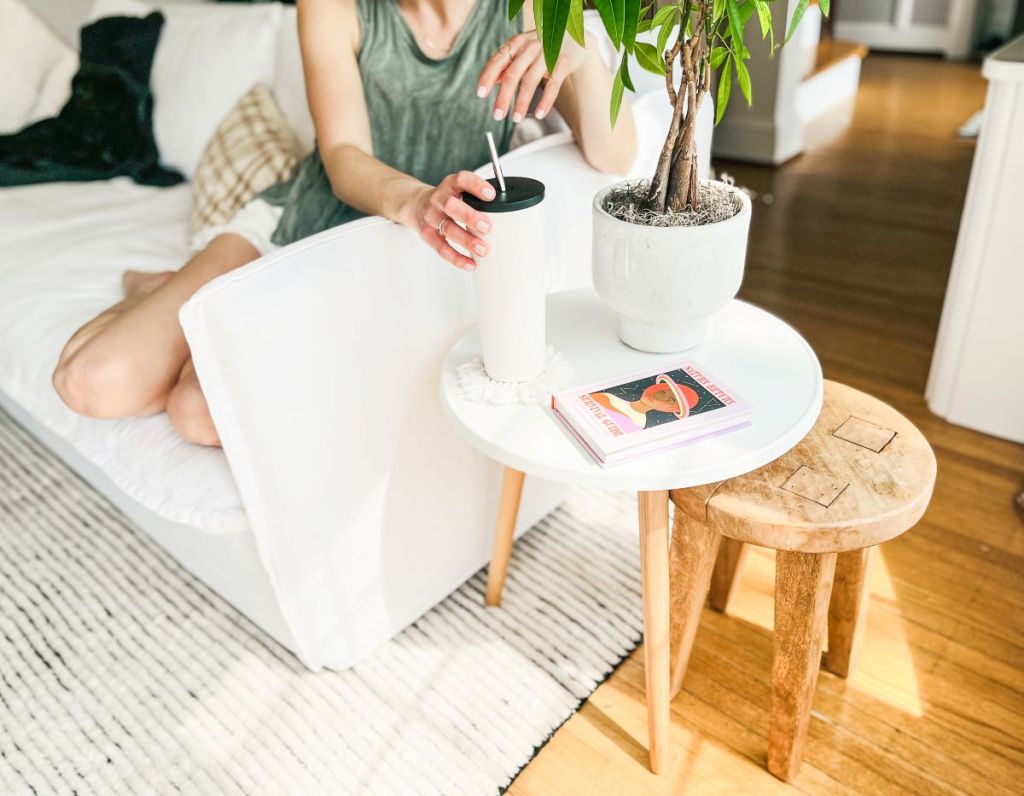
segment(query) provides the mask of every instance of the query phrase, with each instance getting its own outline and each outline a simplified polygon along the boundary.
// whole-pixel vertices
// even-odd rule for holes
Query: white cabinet
[[[977,145],[926,394],[931,410],[954,423],[1018,442],[1024,442],[1024,35],[992,54],[985,62],[982,73],[990,81],[980,137]]]

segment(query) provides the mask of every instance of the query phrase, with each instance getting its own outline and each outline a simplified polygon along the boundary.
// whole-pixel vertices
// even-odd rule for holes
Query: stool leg
[[[737,571],[746,549],[743,542],[726,537],[722,537],[711,580],[708,596],[709,605],[716,611],[724,612],[734,583]]]
[[[645,681],[647,705],[651,770],[656,774],[664,772],[668,768],[669,750],[668,743],[670,712],[669,688],[670,684],[669,666],[670,662],[669,637],[668,491],[654,491],[638,493],[644,618]]]
[[[818,554],[777,551],[773,669],[768,760],[768,771],[783,781],[790,781],[799,770],[810,717],[810,712],[821,659],[821,650],[836,559],[836,553]]]
[[[500,605],[509,562],[525,474],[510,467],[505,466],[492,557],[488,570],[487,590],[485,600],[486,606],[496,606]]]
[[[671,607],[670,611],[672,663],[670,698],[674,699],[681,689],[705,600],[722,537],[702,523],[684,516],[683,512],[676,510],[670,557]]]
[[[842,677],[847,677],[852,670],[858,654],[865,624],[870,593],[870,571],[874,547],[838,554],[828,617],[828,649],[823,658],[823,664],[826,669]]]

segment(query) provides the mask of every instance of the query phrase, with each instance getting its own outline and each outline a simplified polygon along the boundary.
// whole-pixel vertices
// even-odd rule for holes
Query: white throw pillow
[[[155,55],[151,80],[154,99],[154,134],[163,164],[178,170],[191,179],[206,147],[221,121],[253,86],[259,83],[273,84],[276,64],[280,8],[277,4],[257,5],[151,5],[133,0],[95,0],[89,20],[118,15],[142,16],[157,8],[164,13],[166,20]]]
[[[69,57],[74,65],[78,64],[72,50],[27,7],[19,0],[0,0],[0,134],[18,131],[33,120],[57,113],[45,113],[37,117],[34,112],[38,105],[40,93],[58,62],[66,62]],[[67,100],[66,94],[56,110]],[[68,95],[70,92],[70,77],[68,77]]]

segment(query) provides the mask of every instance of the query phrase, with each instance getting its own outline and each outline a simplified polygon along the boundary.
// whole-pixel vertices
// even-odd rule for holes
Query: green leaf
[[[665,66],[661,56],[652,44],[644,42],[637,42],[634,49],[634,53],[640,66],[647,71],[660,76],[664,76],[665,72]]]
[[[712,69],[715,70],[719,69],[728,56],[729,52],[728,48],[720,46],[712,48],[710,56],[710,64]]]
[[[734,59],[733,62],[736,69],[737,77],[744,97],[748,105],[752,105],[752,97],[750,75],[747,67],[743,61],[739,59]]]
[[[671,4],[662,7],[658,11],[651,22],[650,26],[652,29],[663,25],[667,19],[674,18],[678,11],[678,6]]]
[[[570,35],[580,46],[585,47],[586,43],[583,21],[583,0],[571,0],[569,16],[567,24],[567,29]]]
[[[613,82],[611,97],[610,117],[611,127],[615,127],[620,110],[624,87],[621,75],[621,70],[617,70]]]
[[[606,30],[614,45],[617,49],[621,44],[624,30],[625,6],[625,0],[595,0],[594,4],[598,11]]]
[[[553,73],[559,56],[567,26],[570,8],[572,0],[543,0],[544,28],[543,26],[542,42],[546,64],[549,74]]]
[[[830,0],[819,0],[818,4],[821,11],[824,16],[828,17],[830,13]]]
[[[754,0],[763,40],[770,35],[770,52],[774,52],[775,48],[774,39],[773,23],[770,6],[766,0]]]
[[[670,19],[662,26],[662,30],[657,36],[657,49],[658,53],[664,53],[669,47],[669,39],[676,28],[676,19]]]
[[[724,115],[729,99],[731,91],[732,72],[728,67],[728,61],[725,67],[722,71],[718,88],[716,104],[717,104],[716,113],[715,126],[719,123]]]
[[[509,0],[508,11],[508,19],[513,20],[520,12],[525,4],[525,0]]]
[[[624,5],[624,14],[622,44],[626,52],[632,52],[633,46],[636,38],[637,28],[641,11],[641,0],[625,0]]]
[[[799,0],[794,10],[793,15],[784,42],[784,44],[789,42],[800,22],[809,5],[809,0]]]
[[[535,27],[538,39],[543,44],[543,10],[544,0],[533,0],[533,6],[535,22]]]
[[[743,23],[737,0],[726,0],[726,6],[728,13],[728,23],[734,46],[734,50],[739,47],[738,51],[742,53],[744,47],[743,34]]]
[[[661,22],[661,29],[658,37],[657,50],[659,54],[664,53],[667,48],[669,38],[676,27],[676,13],[677,9],[674,7],[667,7],[671,13]]]
[[[631,91],[635,92],[635,87],[628,70],[628,56],[624,54],[621,62],[619,71],[621,80],[625,88]]]

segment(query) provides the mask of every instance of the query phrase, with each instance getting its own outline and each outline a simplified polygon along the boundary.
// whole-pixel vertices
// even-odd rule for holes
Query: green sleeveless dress
[[[500,122],[493,120],[493,96],[483,99],[476,96],[479,75],[487,60],[512,36],[521,31],[521,17],[508,21],[506,0],[478,0],[448,55],[438,60],[424,55],[394,0],[357,0],[361,37],[358,61],[370,123],[374,156],[386,164],[433,186],[453,172],[475,169],[490,160],[484,132],[491,131],[501,152],[507,151],[514,126],[508,118]],[[271,240],[278,245],[285,245],[365,215],[335,198],[317,148],[300,165],[293,179],[264,191],[261,198],[284,211]]]

